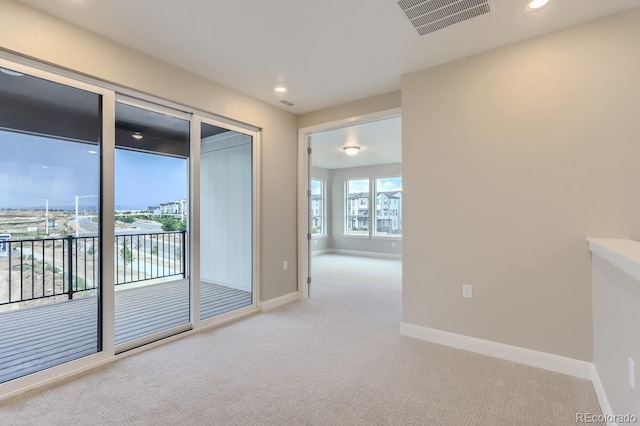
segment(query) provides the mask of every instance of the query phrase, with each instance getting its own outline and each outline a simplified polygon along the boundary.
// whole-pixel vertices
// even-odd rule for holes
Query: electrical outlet
[[[629,377],[628,378],[630,387],[635,391],[635,364],[632,358],[628,358],[628,373]]]
[[[283,270],[286,270],[284,271],[288,270],[288,263],[287,261],[283,261]]]
[[[463,283],[462,296],[464,298],[470,299],[474,296],[473,295],[472,285],[464,284]]]
[[[396,247],[396,243],[394,242],[391,243],[392,248],[395,248]]]

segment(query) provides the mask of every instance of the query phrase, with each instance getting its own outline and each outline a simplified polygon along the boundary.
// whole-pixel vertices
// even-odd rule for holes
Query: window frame
[[[356,181],[366,181],[368,185],[368,196],[366,197],[367,203],[366,208],[368,212],[370,212],[371,200],[371,177],[355,177],[345,179],[344,188],[344,199],[345,207],[343,213],[343,236],[350,238],[371,238],[371,214],[366,215],[368,220],[367,229],[366,231],[350,231],[349,223],[350,221],[349,217],[350,216],[350,209],[351,205],[349,195],[349,182]],[[359,198],[356,204],[359,211],[362,203],[362,198]]]
[[[391,175],[389,176],[375,176],[371,178],[374,188],[372,199],[376,202],[375,206],[376,206],[374,219],[376,226],[372,230],[372,239],[402,239],[402,195],[400,198],[396,215],[398,219],[399,234],[378,233],[377,228],[378,215],[377,208],[377,198],[379,193],[390,192],[388,191],[378,191],[378,180],[400,178],[400,184],[402,187],[402,175]],[[382,216],[391,216],[391,212],[396,209],[392,209],[392,204],[390,199],[388,199],[388,203],[383,203],[381,206],[383,211],[386,210],[388,214]],[[402,193],[402,189],[396,192]],[[391,220],[389,217],[387,220]]]
[[[378,180],[385,179],[399,178],[402,182],[402,174],[394,174],[392,175],[372,175],[368,177],[362,177],[346,178],[344,182],[344,191],[343,230],[343,237],[347,238],[366,239],[402,240],[402,197],[400,197],[399,205],[397,211],[400,233],[391,235],[376,232],[378,219],[377,204],[377,200],[378,192],[388,192],[386,191],[378,191]],[[350,202],[349,197],[349,182],[354,181],[364,181],[368,181],[369,190],[367,199],[368,209],[368,228],[366,233],[362,233],[354,234],[349,231]],[[392,212],[390,201],[386,206],[387,211]],[[358,207],[360,207],[362,199],[358,200]],[[402,193],[402,188],[398,192]],[[390,214],[385,215],[390,217]]]

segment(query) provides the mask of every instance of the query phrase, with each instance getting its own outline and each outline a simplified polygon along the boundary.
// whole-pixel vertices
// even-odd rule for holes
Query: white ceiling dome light
[[[530,0],[527,7],[529,11],[535,11],[540,9],[547,5],[550,1],[551,0]]]
[[[342,148],[347,155],[352,156],[356,155],[359,151],[360,150],[360,146],[346,146]]]

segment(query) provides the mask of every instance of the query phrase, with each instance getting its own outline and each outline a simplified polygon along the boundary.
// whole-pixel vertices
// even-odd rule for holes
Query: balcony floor
[[[0,383],[95,353],[97,348],[97,297],[85,297],[67,301],[0,313]],[[187,281],[174,281],[115,291],[115,339],[118,344],[184,324],[189,323],[189,287]],[[251,305],[252,293],[216,284],[202,282],[201,287],[201,318],[207,318]]]

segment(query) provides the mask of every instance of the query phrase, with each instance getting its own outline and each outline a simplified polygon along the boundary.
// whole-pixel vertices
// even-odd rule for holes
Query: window
[[[379,236],[400,236],[402,232],[402,217],[401,213],[402,205],[402,177],[387,177],[385,178],[375,178],[376,202],[376,225],[374,231],[374,235]]]
[[[325,204],[324,185],[324,181],[312,179],[311,182],[310,218],[311,218],[311,235],[325,235],[325,221],[324,208]]]
[[[384,237],[401,237],[402,233],[402,176],[350,180],[346,180],[346,200],[345,235],[354,235]],[[370,196],[370,189],[373,183],[375,199]],[[370,213],[369,205],[375,206],[375,210]],[[375,224],[374,228],[369,226],[370,222]]]
[[[346,183],[346,211],[345,234],[350,235],[360,235],[369,236],[369,224],[370,218],[369,209],[370,183],[369,179],[358,179],[356,180],[348,180]]]

